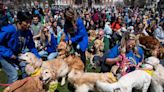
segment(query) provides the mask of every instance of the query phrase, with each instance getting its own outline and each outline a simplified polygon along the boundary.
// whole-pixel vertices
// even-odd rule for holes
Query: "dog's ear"
[[[65,36],[66,37],[64,33],[63,32],[61,37],[60,42],[65,40]]]

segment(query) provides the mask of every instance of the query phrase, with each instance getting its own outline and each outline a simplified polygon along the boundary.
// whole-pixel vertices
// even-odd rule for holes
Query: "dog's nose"
[[[43,78],[43,77],[39,77],[39,78],[42,82]]]

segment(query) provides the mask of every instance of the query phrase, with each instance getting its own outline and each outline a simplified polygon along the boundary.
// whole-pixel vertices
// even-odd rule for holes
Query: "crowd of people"
[[[18,59],[18,56],[23,53],[30,52],[34,53],[38,58],[42,58],[48,60],[52,60],[58,56],[58,52],[57,47],[60,42],[62,35],[65,34],[65,42],[71,45],[75,52],[79,53],[82,61],[87,68],[86,60],[87,61],[86,55],[86,51],[96,54],[93,49],[94,49],[93,44],[96,39],[100,40],[104,43],[104,47],[102,51],[103,56],[94,56],[93,60],[94,62],[98,61],[100,62],[101,72],[108,72],[111,70],[112,66],[118,64],[116,63],[123,60],[122,52],[124,53],[131,64],[130,68],[128,72],[132,71],[139,67],[147,56],[145,54],[145,50],[139,45],[138,40],[141,35],[150,36],[156,39],[160,42],[160,47],[164,47],[164,12],[152,11],[148,9],[143,9],[145,10],[141,12],[139,8],[130,8],[126,7],[122,8],[118,8],[113,6],[109,7],[101,8],[78,8],[64,7],[52,9],[50,7],[42,8],[44,7],[39,7],[39,3],[35,1],[35,5],[32,9],[19,11],[12,13],[9,9],[5,9],[3,4],[0,4],[0,63],[4,71],[8,77],[8,83],[12,83],[18,80],[18,74],[17,70],[20,69],[22,73],[22,79],[28,76],[25,72],[26,63]],[[88,38],[91,36],[90,32],[96,32],[96,38],[91,40]],[[157,54],[151,53],[152,55],[157,56]],[[162,56],[161,60],[164,59]]]

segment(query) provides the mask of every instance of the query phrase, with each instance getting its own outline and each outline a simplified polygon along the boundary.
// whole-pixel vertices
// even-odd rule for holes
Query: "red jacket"
[[[117,22],[113,22],[111,26],[112,30],[115,32],[121,28],[121,27],[120,23]]]

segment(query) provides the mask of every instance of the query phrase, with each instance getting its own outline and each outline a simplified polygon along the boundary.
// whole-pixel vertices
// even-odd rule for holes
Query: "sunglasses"
[[[98,34],[98,36],[102,37],[103,35],[102,34]]]

